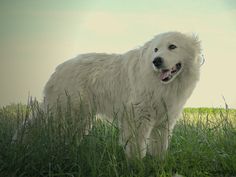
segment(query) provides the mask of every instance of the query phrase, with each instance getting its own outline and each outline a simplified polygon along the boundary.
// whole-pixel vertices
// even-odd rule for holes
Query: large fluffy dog
[[[66,96],[65,91],[69,94],[75,109],[81,99],[86,105],[87,113],[95,106],[97,113],[112,121],[115,114],[118,119],[120,131],[120,139],[122,144],[125,145],[125,152],[130,157],[140,155],[141,157],[145,156],[146,152],[153,156],[163,155],[168,146],[169,136],[185,103],[190,96],[199,78],[200,58],[200,44],[198,40],[195,36],[186,35],[178,32],[170,32],[158,35],[138,49],[135,49],[123,54],[103,54],[93,53],[80,55],[58,66],[53,74],[45,86],[45,96],[46,102],[52,109],[59,98],[62,105],[66,105]]]

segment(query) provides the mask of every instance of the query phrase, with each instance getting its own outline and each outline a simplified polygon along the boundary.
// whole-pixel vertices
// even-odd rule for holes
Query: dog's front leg
[[[152,130],[148,139],[148,152],[147,152],[149,155],[163,159],[166,153],[168,147],[171,134],[170,126],[169,126],[168,122],[164,122],[160,124],[156,124]]]
[[[123,126],[121,130],[121,142],[124,146],[125,150],[125,152],[128,158],[142,158],[146,155],[147,147],[147,139],[150,135],[153,125],[153,123],[149,120],[145,119],[142,119],[138,120],[132,120],[134,121],[126,120],[127,121],[123,122]]]

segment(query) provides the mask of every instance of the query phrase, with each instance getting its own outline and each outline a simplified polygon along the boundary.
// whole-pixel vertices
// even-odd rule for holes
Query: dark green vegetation
[[[72,114],[69,108],[64,114],[59,109],[57,115],[42,112],[35,104],[30,106],[16,105],[8,106],[0,109],[0,177],[11,176],[73,176],[77,177],[81,176],[86,177],[128,177],[171,176],[176,173],[181,174],[188,177],[193,176],[199,177],[204,176],[236,176],[236,110],[200,108],[196,109],[185,109],[175,128],[170,146],[167,154],[165,160],[161,161],[155,158],[149,157],[142,159],[138,159],[128,160],[124,154],[123,148],[118,145],[118,131],[116,127],[107,123],[98,122],[89,135],[83,135],[84,123],[83,111]],[[20,122],[27,120],[31,110],[34,110],[34,123],[23,127],[21,132],[19,133],[17,141],[12,142],[12,137]],[[85,138],[81,141],[82,135]]]

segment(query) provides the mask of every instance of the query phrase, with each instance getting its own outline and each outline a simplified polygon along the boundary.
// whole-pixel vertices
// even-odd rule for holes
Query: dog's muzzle
[[[156,57],[155,59],[154,57],[153,63],[152,61],[154,68],[155,66],[155,70],[159,70],[160,72],[160,77],[159,75],[161,82],[165,83],[169,83],[170,82],[179,74],[182,69],[182,65],[181,62],[176,63],[172,68],[166,68],[164,64],[164,59],[161,57]]]
[[[160,72],[160,78],[163,83],[168,83],[172,81],[180,72],[182,68],[182,64],[180,62],[176,64],[171,68],[169,69],[161,69]]]

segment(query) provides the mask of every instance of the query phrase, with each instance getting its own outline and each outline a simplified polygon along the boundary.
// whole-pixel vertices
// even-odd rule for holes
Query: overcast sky
[[[150,40],[156,34],[168,31],[178,31],[198,34],[202,42],[203,51],[206,61],[201,70],[201,78],[193,94],[187,103],[186,107],[224,107],[224,101],[222,96],[224,96],[229,106],[236,108],[236,14],[236,0],[199,0],[197,1],[185,0],[81,0],[2,0],[0,2],[0,105],[5,105],[11,103],[26,102],[29,94],[41,99],[44,85],[55,68],[60,63],[81,53],[92,52],[122,53],[141,45],[146,41]]]

